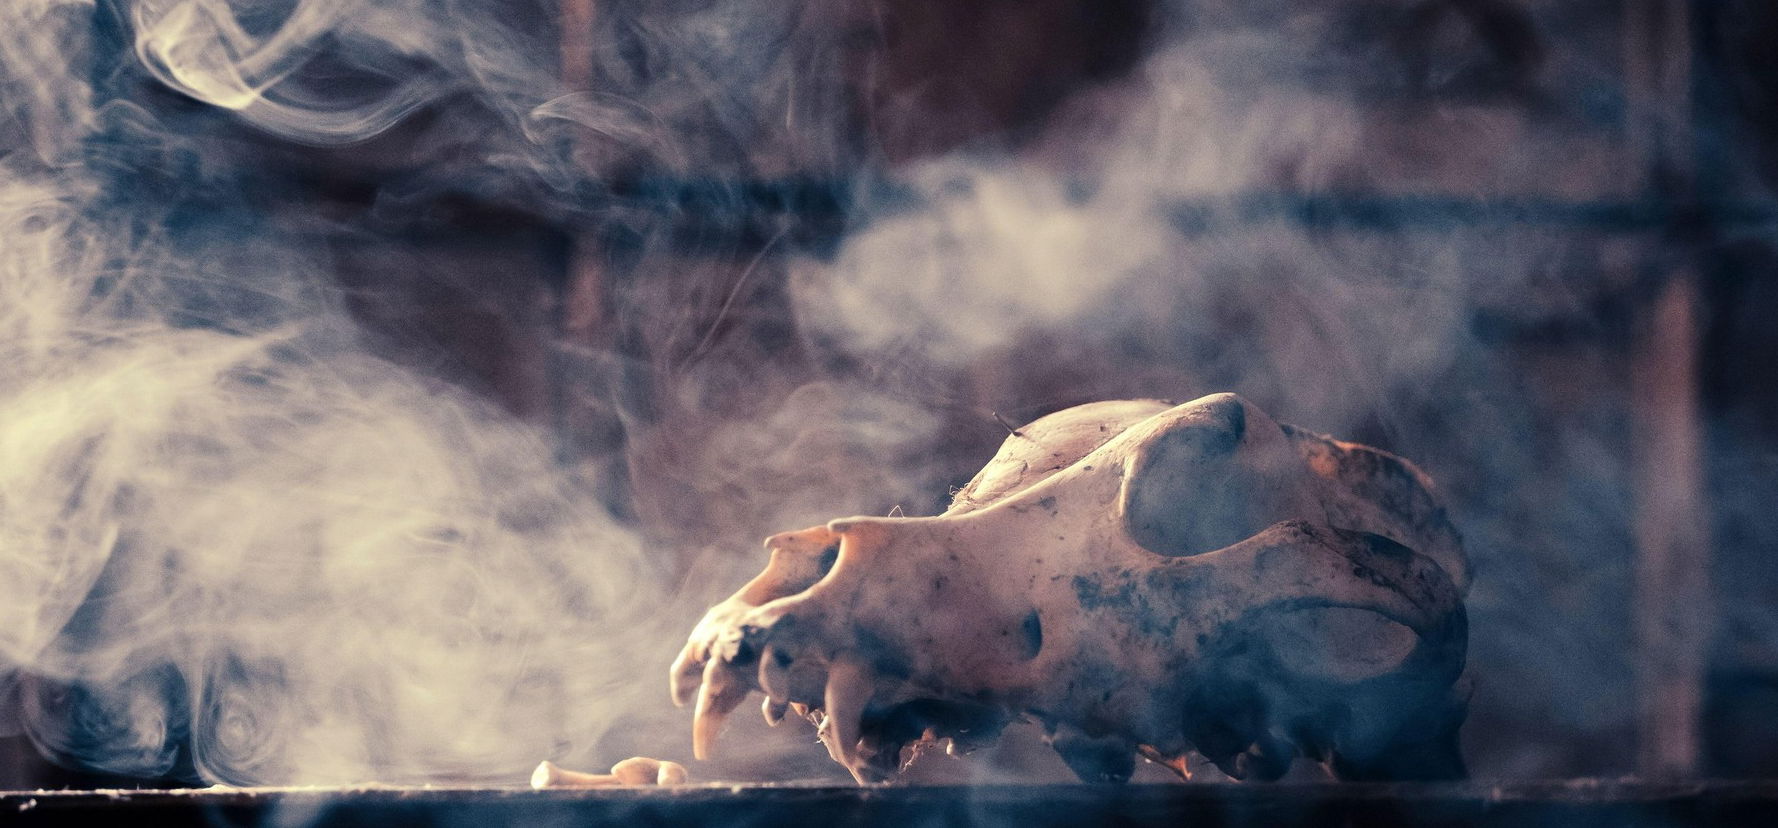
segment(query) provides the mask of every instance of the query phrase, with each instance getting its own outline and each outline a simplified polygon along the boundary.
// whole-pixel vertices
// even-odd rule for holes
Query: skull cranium
[[[1068,765],[1089,781],[1127,779],[1139,753],[1186,774],[1185,756],[1194,750],[1236,778],[1275,778],[1299,755],[1322,760],[1342,778],[1448,778],[1464,773],[1455,740],[1465,704],[1456,688],[1465,658],[1467,565],[1457,535],[1418,469],[1391,454],[1281,425],[1238,396],[1220,393],[1181,405],[1152,401],[1095,402],[1049,415],[1016,432],[941,516],[916,518],[849,518],[767,539],[771,562],[757,578],[705,615],[671,670],[675,701],[697,700],[693,747],[705,756],[723,719],[755,689],[765,692],[765,718],[775,723],[791,706],[815,720],[831,755],[862,781],[885,779],[899,768],[905,746],[947,738],[966,747],[992,739],[1015,717],[1037,720]]]

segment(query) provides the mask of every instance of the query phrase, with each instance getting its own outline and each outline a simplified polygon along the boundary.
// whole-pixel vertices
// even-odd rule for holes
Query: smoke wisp
[[[3,99],[27,141],[0,160],[0,646],[0,669],[18,684],[22,729],[45,754],[71,765],[145,777],[166,775],[243,784],[519,779],[541,757],[594,761],[601,736],[660,691],[635,675],[663,640],[648,612],[660,603],[659,571],[585,488],[558,469],[549,437],[457,389],[374,357],[342,305],[326,253],[307,240],[311,220],[272,216],[225,153],[162,122],[154,108],[117,94],[130,84],[96,72],[112,62],[100,18],[115,10],[129,19],[140,63],[171,88],[288,138],[325,143],[366,139],[451,85],[496,93],[487,64],[525,72],[510,54],[488,9],[336,2],[236,3],[178,1],[123,4],[31,1],[0,12]],[[356,98],[293,82],[323,46],[387,73]],[[444,67],[409,75],[398,71],[402,56],[423,56]]]

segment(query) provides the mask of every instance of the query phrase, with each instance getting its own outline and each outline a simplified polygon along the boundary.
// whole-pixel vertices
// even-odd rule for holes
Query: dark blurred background
[[[679,626],[758,567],[757,537],[847,513],[932,513],[992,452],[1012,424],[1088,400],[1240,392],[1279,418],[1407,455],[1440,483],[1475,560],[1470,671],[1476,687],[1464,745],[1478,777],[1778,775],[1778,328],[1778,6],[1752,0],[1376,0],[1225,2],[1214,0],[883,0],[830,4],[525,0],[498,13],[557,74],[561,118],[517,126],[490,96],[444,90],[378,130],[332,145],[282,134],[164,85],[137,67],[127,3],[98,4],[93,79],[249,174],[248,210],[293,217],[332,265],[342,301],[381,357],[472,391],[551,434],[558,457],[669,565]],[[0,741],[0,788],[117,782],[51,765],[20,735]],[[317,88],[356,81],[343,39],[323,42],[297,75]],[[505,141],[550,149],[565,166],[502,168]]]

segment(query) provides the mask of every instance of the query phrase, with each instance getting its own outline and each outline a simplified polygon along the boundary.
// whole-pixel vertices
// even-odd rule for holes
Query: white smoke
[[[374,358],[339,303],[318,217],[269,214],[247,172],[277,163],[230,139],[189,130],[244,126],[300,143],[350,149],[401,125],[421,163],[377,192],[377,210],[396,213],[443,190],[522,195],[539,214],[627,220],[577,201],[600,162],[699,177],[721,209],[744,210],[723,177],[844,172],[870,149],[852,131],[842,15],[805,2],[598,3],[581,87],[560,80],[551,4],[426,0],[17,0],[0,5],[0,356],[0,684],[23,701],[19,727],[59,762],[136,774],[183,773],[237,783],[515,779],[539,758],[610,762],[601,749],[661,703],[659,672],[688,619],[663,617],[662,561],[596,506],[598,494],[556,468],[545,436],[444,384]],[[1473,595],[1479,715],[1524,730],[1553,724],[1596,735],[1624,728],[1621,651],[1609,613],[1573,620],[1624,582],[1621,412],[1573,402],[1609,394],[1610,356],[1588,351],[1567,369],[1576,390],[1533,390],[1479,319],[1521,326],[1589,314],[1587,292],[1562,280],[1580,261],[1604,274],[1633,272],[1642,244],[1505,221],[1449,224],[1436,212],[1374,234],[1353,223],[1305,227],[1285,208],[1242,195],[1576,195],[1618,175],[1565,141],[1576,116],[1422,95],[1396,110],[1399,62],[1312,3],[1180,3],[1131,78],[1077,95],[1015,152],[976,146],[894,171],[903,204],[870,205],[832,258],[797,262],[789,301],[810,363],[771,377],[730,370],[719,354],[659,391],[709,419],[695,440],[661,428],[636,442],[681,459],[651,502],[736,528],[744,549],[761,533],[895,502],[951,459],[920,454],[958,424],[1000,404],[1016,415],[1059,403],[1021,390],[1063,388],[1072,399],[1241,391],[1284,420],[1383,444],[1420,461],[1451,491],[1479,569]],[[1418,83],[1464,76],[1486,52],[1457,15],[1430,35]],[[1525,745],[1497,748],[1493,767],[1531,773],[1613,770]],[[435,102],[466,98],[485,119],[412,118]],[[1550,74],[1597,87],[1611,71],[1569,64]],[[706,567],[727,579],[756,560],[751,549]],[[716,327],[670,321],[720,353]],[[672,238],[638,233],[657,270]],[[1563,32],[1588,31],[1574,11],[1555,10]],[[724,411],[748,384],[751,414]],[[975,388],[948,385],[968,365]]]
[[[19,684],[24,731],[57,761],[143,777],[178,772],[236,784],[517,779],[544,756],[591,762],[606,732],[661,693],[636,667],[662,659],[671,636],[650,620],[663,595],[636,539],[555,466],[546,436],[445,385],[372,357],[336,298],[326,258],[293,229],[256,212],[199,143],[163,130],[147,110],[94,89],[96,14],[91,2],[24,2],[0,14],[0,66],[5,106],[23,126],[30,150],[0,158],[0,671]],[[329,120],[280,83],[320,38],[406,31],[415,39],[383,42],[430,53],[448,18],[403,30],[379,4],[150,2],[131,5],[140,56],[168,85],[277,131],[319,141],[369,136],[424,94],[424,81],[403,81],[362,106],[328,107]],[[247,12],[286,11],[271,28]]]
[[[497,96],[514,92],[517,85],[529,85],[540,100],[553,90],[552,53],[536,51],[488,13],[486,5],[455,2],[338,0],[141,0],[126,5],[140,64],[170,88],[208,104],[233,111],[256,126],[294,140],[324,144],[353,142],[377,135],[417,109],[449,92],[468,91]],[[344,65],[310,79],[300,72],[323,51]]]

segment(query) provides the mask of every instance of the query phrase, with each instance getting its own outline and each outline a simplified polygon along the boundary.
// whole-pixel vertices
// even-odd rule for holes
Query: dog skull
[[[767,539],[767,569],[700,621],[671,671],[672,693],[680,705],[696,697],[694,751],[705,757],[724,718],[756,688],[765,694],[764,715],[774,724],[793,708],[814,720],[831,755],[862,782],[885,779],[899,768],[904,747],[941,738],[966,748],[994,738],[1015,716],[1036,719],[1069,766],[1088,781],[1127,779],[1138,752],[1187,775],[1186,754],[1196,751],[1236,778],[1276,778],[1298,754],[1322,761],[1343,778],[1437,778],[1463,775],[1455,740],[1464,702],[1455,688],[1465,660],[1467,565],[1457,536],[1420,472],[1400,457],[1281,425],[1235,394],[1217,394],[1178,406],[1149,400],[1087,404],[1046,416],[1017,431],[941,516],[918,518],[849,518]]]

